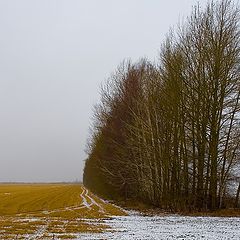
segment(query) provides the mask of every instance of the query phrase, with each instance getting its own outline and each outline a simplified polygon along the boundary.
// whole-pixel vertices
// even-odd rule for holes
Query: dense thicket
[[[159,64],[155,65],[144,59],[134,64],[130,62],[123,63],[111,77],[102,90],[101,104],[96,107],[94,125],[88,151],[89,153],[84,172],[84,184],[97,193],[112,197],[136,198],[163,208],[178,209],[217,209],[225,206],[230,192],[230,183],[239,181],[237,175],[240,162],[240,102],[240,50],[239,9],[230,1],[223,1],[219,3],[211,2],[203,11],[199,6],[195,7],[191,15],[184,24],[175,34],[171,33],[161,48]],[[232,193],[235,197],[235,205],[239,202],[239,188]]]

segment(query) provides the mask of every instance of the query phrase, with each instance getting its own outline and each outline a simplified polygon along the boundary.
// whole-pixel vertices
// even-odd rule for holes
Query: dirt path
[[[105,210],[101,203],[99,203],[93,199],[94,198],[90,196],[89,193],[88,188],[87,190],[84,186],[83,189],[83,191],[80,196],[81,196],[83,203],[82,201],[82,205],[83,205],[88,208],[90,209],[90,208],[94,207],[94,206],[98,208],[98,209],[101,213],[105,213]],[[101,201],[104,203],[104,202],[102,199]]]

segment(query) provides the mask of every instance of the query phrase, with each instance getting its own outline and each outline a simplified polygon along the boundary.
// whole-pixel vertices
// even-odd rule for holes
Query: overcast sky
[[[82,180],[82,174],[86,155],[84,151],[91,119],[93,105],[99,100],[99,86],[125,57],[137,60],[145,55],[151,60],[157,59],[158,51],[163,40],[170,27],[176,25],[179,20],[188,15],[195,0],[90,0],[37,0],[0,0],[0,181],[63,181]],[[200,1],[203,5],[208,1],[202,0]]]

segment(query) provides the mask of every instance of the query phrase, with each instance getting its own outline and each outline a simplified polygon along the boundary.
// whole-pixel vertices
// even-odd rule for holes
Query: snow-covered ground
[[[112,239],[115,240],[162,240],[160,239],[168,240],[179,239],[177,240],[201,239],[214,240],[218,239],[225,240],[240,240],[240,218],[211,217],[187,217],[175,215],[167,216],[156,216],[152,217],[148,216],[142,216],[135,213],[128,216],[117,216],[110,219],[106,219],[104,222],[115,230],[115,232],[108,232],[100,234],[83,234],[79,235],[79,239],[84,240]]]
[[[52,194],[47,198],[40,192],[37,199],[34,194],[28,203],[23,201],[22,205],[17,201],[19,198],[15,201],[16,205],[11,205],[13,197],[19,192],[21,193],[27,186],[21,186],[21,191],[15,191],[19,188],[14,187],[13,195],[8,196],[11,191],[1,191],[4,193],[6,202],[1,205],[6,206],[5,212],[8,206],[12,206],[13,211],[20,208],[23,204],[28,205],[30,210],[33,203],[45,206],[46,201],[50,204],[55,204],[56,200],[55,195],[61,197],[59,199],[65,203],[70,199],[77,197],[75,204],[53,208],[43,207],[41,211],[25,213],[25,212],[0,216],[0,239],[26,239],[30,240],[41,239],[47,240],[48,239],[69,239],[92,240],[176,240],[174,239],[182,240],[198,239],[213,240],[240,240],[240,217],[236,218],[210,217],[187,217],[176,215],[152,216],[142,216],[139,212],[127,211],[128,216],[119,216],[107,217],[115,214],[124,215],[125,210],[118,207],[98,198],[85,188],[83,186],[69,185],[70,190],[66,192],[66,186],[55,186],[55,193],[50,184]],[[104,231],[104,233],[80,233],[84,231]],[[72,195],[65,195],[71,191],[73,191]],[[36,187],[31,186],[34,190]],[[59,187],[61,188],[59,193]]]

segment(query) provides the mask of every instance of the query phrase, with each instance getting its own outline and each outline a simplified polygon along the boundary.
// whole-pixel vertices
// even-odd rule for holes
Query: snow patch
[[[151,216],[132,215],[128,216],[116,216],[111,219],[104,220],[104,223],[110,226],[116,232],[108,232],[100,234],[80,234],[78,239],[87,240],[95,240],[106,239],[119,240],[117,239],[126,240],[137,240],[141,239],[148,240],[166,240],[164,239],[173,240],[177,239],[186,240],[199,239],[214,240],[218,239],[223,240],[227,239],[238,240],[240,239],[240,218],[207,217],[187,217],[175,215],[159,217],[160,216],[149,217]]]

